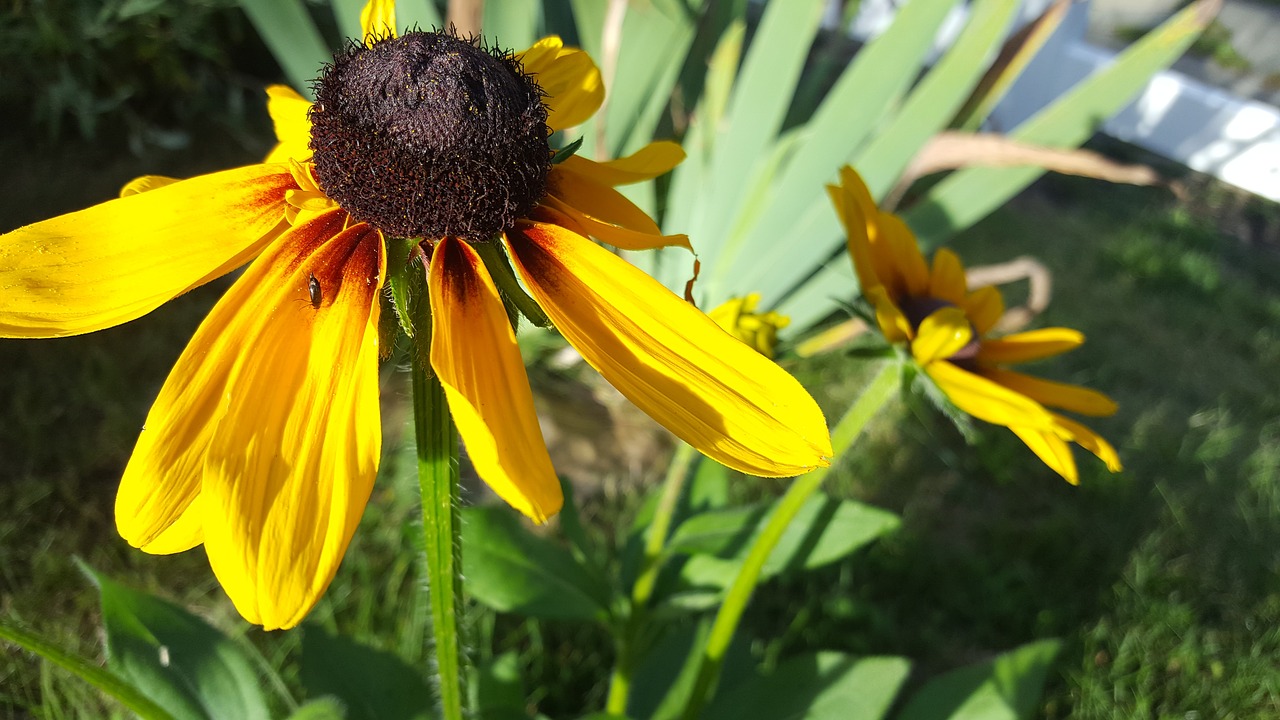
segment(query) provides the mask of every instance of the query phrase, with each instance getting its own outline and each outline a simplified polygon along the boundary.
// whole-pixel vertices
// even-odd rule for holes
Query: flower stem
[[[776,506],[765,526],[754,541],[715,618],[699,663],[696,680],[683,715],[684,720],[692,720],[699,717],[717,682],[725,654],[758,581],[763,567],[790,523],[812,494],[819,488],[829,471],[830,467],[818,469],[796,478]],[[898,383],[898,363],[889,362],[884,364],[860,396],[832,430],[832,443],[837,459],[853,444],[872,417],[887,403]]]
[[[631,679],[636,659],[636,645],[646,620],[648,603],[652,595],[661,566],[661,556],[690,468],[698,452],[686,443],[680,442],[676,448],[663,483],[662,493],[649,526],[639,572],[631,593],[630,612],[619,640],[618,659],[611,677],[609,694],[606,703],[606,713],[625,716]]]
[[[420,487],[427,567],[428,590],[431,614],[441,715],[445,720],[463,720],[463,676],[461,662],[461,642],[457,616],[461,595],[460,524],[458,498],[458,438],[440,382],[417,363],[411,363],[418,473]]]

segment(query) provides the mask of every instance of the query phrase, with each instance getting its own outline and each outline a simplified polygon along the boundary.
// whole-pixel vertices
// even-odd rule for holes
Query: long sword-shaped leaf
[[[1017,128],[1010,137],[1026,143],[1061,148],[1078,146],[1092,135],[1102,121],[1122,109],[1153,75],[1166,68],[1185,51],[1210,21],[1221,4],[1220,0],[1201,0],[1183,10],[1122,53],[1111,65],[1089,77]],[[935,186],[920,202],[905,213],[905,217],[926,246],[935,245],[956,232],[970,226],[1007,201],[1046,171],[1038,167],[1000,168],[973,167],[954,173]]]
[[[537,38],[541,26],[542,8],[540,0],[499,0],[486,2],[483,9],[482,32],[487,42],[496,44],[500,47],[519,51],[531,46]]]
[[[779,267],[793,263],[802,276],[828,256],[839,229],[822,187],[866,140],[917,77],[940,25],[954,4],[954,0],[912,0],[901,9],[890,28],[859,51],[804,129],[796,152],[774,183],[767,208],[739,244],[731,239],[732,257],[719,259],[708,274],[719,284],[734,283],[736,292],[759,291],[767,305],[778,300],[783,290],[794,283],[798,277],[774,272]],[[827,221],[799,234],[798,219],[818,215]]]
[[[792,0],[767,4],[734,87],[726,125],[716,139],[706,188],[698,201],[706,206],[700,222],[690,228],[691,237],[698,238],[700,251],[712,256],[719,252],[737,214],[743,206],[744,193],[761,167],[760,160],[769,154],[769,148],[776,139],[826,4],[823,0]]]
[[[431,0],[399,0],[396,4],[396,13],[399,30],[407,28],[419,28],[426,30],[443,27],[443,21],[437,5]]]
[[[855,164],[874,197],[881,197],[891,187],[913,157],[931,136],[947,127],[998,51],[1000,41],[1019,4],[1005,0],[978,0],[971,8],[969,22],[948,50],[914,89],[892,121],[859,155]]]
[[[240,0],[240,5],[284,71],[291,85],[300,92],[309,95],[311,82],[316,78],[322,66],[332,58],[331,52],[301,0],[274,0],[267,2],[256,0]]]

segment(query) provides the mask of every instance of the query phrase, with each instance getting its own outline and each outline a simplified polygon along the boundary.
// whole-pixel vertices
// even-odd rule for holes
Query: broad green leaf
[[[142,692],[139,688],[108,670],[100,667],[87,659],[63,650],[48,640],[28,630],[19,627],[4,619],[0,619],[0,640],[6,641],[32,653],[74,675],[118,702],[145,720],[174,720],[174,716]]]
[[[879,198],[891,187],[917,152],[931,136],[947,127],[997,53],[1001,39],[1019,5],[1005,0],[979,0],[971,6],[968,23],[947,51],[912,91],[892,120],[857,157],[854,163],[874,197]]]
[[[768,578],[786,570],[813,569],[837,561],[899,526],[900,520],[890,512],[851,501],[838,501],[818,493],[803,506],[781,538],[763,568],[761,578]],[[669,550],[674,553],[712,555],[723,560],[732,560],[734,567],[744,557],[752,541],[767,521],[769,507],[757,506],[710,511],[690,518],[679,526],[669,542]]]
[[[790,720],[878,720],[886,715],[911,666],[905,658],[891,657],[860,658],[835,652],[821,652],[788,659],[767,675],[750,677],[731,688],[725,684],[703,716],[707,720],[737,720],[741,718],[786,718]]]
[[[323,697],[308,701],[288,716],[288,720],[347,720],[345,707],[338,699],[331,697]]]
[[[1091,136],[1102,122],[1122,109],[1153,75],[1166,68],[1186,50],[1212,18],[1218,2],[1214,0],[1201,0],[1184,9],[1120,54],[1111,64],[1083,81],[1010,133],[1010,137],[1026,143],[1060,148],[1077,147]],[[953,173],[932,188],[924,198],[905,213],[904,217],[927,247],[936,245],[955,233],[969,227],[1003,204],[1041,175],[1045,170],[1037,167],[1017,167],[1007,168],[971,167]]]
[[[465,582],[468,593],[478,601],[496,610],[547,619],[592,620],[604,619],[608,616],[609,589],[573,558],[569,551],[524,529],[518,517],[505,508],[464,508],[462,531],[463,554],[466,564]]]
[[[783,292],[819,264],[839,241],[839,227],[822,185],[835,180],[840,169],[895,106],[917,76],[942,22],[955,4],[954,0],[913,0],[902,6],[890,27],[857,53],[808,123],[800,131],[796,152],[772,185],[768,208],[748,231],[733,256],[717,260],[716,276],[732,280],[735,293],[750,290],[761,292],[766,306],[778,302]],[[799,227],[798,219],[816,215],[820,221],[816,227]]]
[[[475,670],[475,681],[469,684],[471,716],[477,720],[527,720],[526,708],[528,703],[521,680],[518,655],[514,652],[507,652],[493,658]]]
[[[312,81],[318,76],[323,65],[332,60],[332,52],[324,40],[301,0],[273,0],[269,3],[258,0],[240,0],[240,5],[271,52],[284,71],[291,85],[298,91],[310,97]]]
[[[494,2],[484,2],[481,31],[487,43],[518,52],[528,48],[536,41],[542,15],[542,9],[540,0],[501,0]]]
[[[309,696],[316,697],[330,695],[339,699],[345,708],[347,720],[426,720],[435,717],[435,700],[422,671],[409,665],[394,654],[364,645],[348,637],[332,634],[319,625],[310,624],[304,627],[300,663],[301,680]]]
[[[109,668],[129,681],[178,718],[215,718],[234,717],[250,720],[269,718],[268,707],[260,689],[261,679],[253,660],[235,643],[203,620],[164,600],[119,584],[102,575],[84,568],[99,589]]]
[[[729,498],[729,478],[732,471],[725,466],[704,456],[699,458],[693,475],[689,482],[688,495],[688,507],[693,511],[702,511],[725,507]]]
[[[988,661],[949,672],[928,682],[910,699],[896,720],[1018,720],[1032,717],[1040,699],[1048,671],[1061,646],[1058,640],[1042,640],[1028,644]]]
[[[632,718],[643,718],[649,720],[674,720],[681,716],[696,679],[698,660],[705,645],[711,624],[709,617],[695,624],[668,625],[662,629],[663,633],[642,656],[633,675],[631,693],[628,700],[627,715]],[[725,655],[721,676],[721,683],[734,683],[751,671],[748,633],[737,633]]]

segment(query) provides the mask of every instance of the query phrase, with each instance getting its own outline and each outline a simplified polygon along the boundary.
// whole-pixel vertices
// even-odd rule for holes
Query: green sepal
[[[388,238],[386,240],[389,260],[387,284],[395,317],[399,327],[411,340],[414,359],[430,378],[433,374],[429,358],[431,339],[432,322],[427,281],[427,268],[424,264],[425,255],[418,250],[420,241],[412,238]]]
[[[524,317],[537,327],[550,327],[551,323],[538,304],[528,295],[520,284],[506,254],[501,248],[501,240],[495,239],[485,242],[470,243],[481,258],[494,281],[508,315],[513,331],[518,331],[520,316]]]
[[[560,164],[576,153],[583,143],[585,137],[579,137],[578,139],[561,148],[556,150],[551,160],[552,164]]]

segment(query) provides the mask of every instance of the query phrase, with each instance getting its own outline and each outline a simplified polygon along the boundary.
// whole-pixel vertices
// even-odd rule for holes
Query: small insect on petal
[[[308,282],[308,291],[311,304],[314,308],[319,309],[322,299],[322,291],[320,283],[314,274],[310,274]]]

